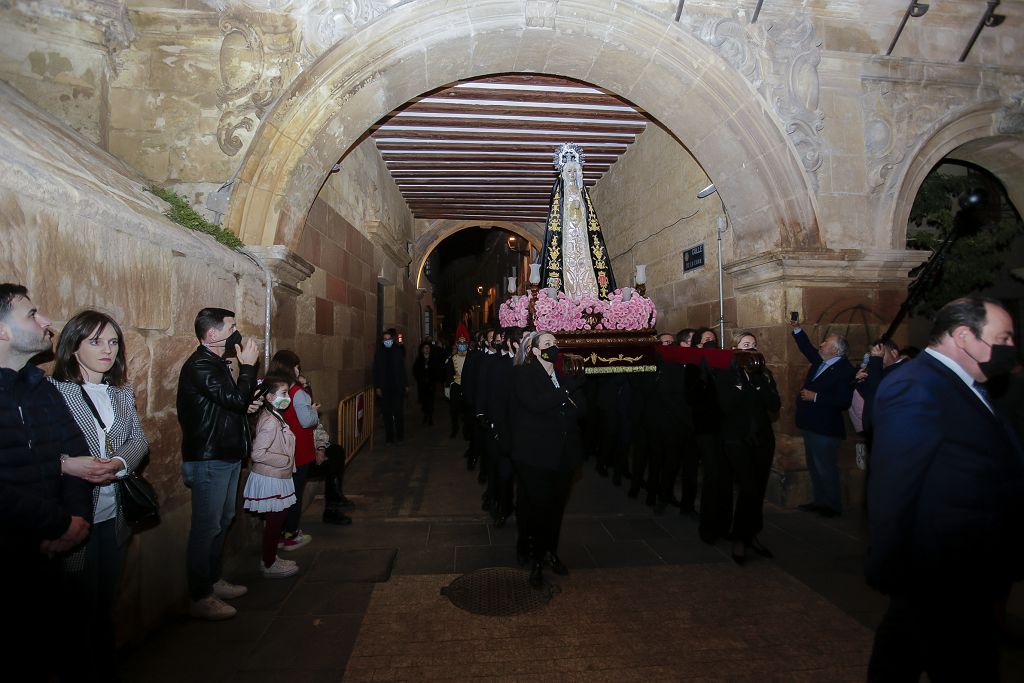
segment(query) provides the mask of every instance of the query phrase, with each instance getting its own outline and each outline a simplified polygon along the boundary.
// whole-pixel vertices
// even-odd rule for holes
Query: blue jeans
[[[182,462],[182,474],[185,485],[192,490],[192,517],[187,549],[187,563],[189,590],[193,600],[199,600],[211,595],[213,584],[221,578],[223,551],[227,530],[234,518],[241,463],[215,460]]]
[[[819,506],[829,508],[837,512],[842,512],[842,500],[839,473],[837,461],[841,438],[823,435],[804,430],[803,433],[807,466],[811,479],[814,492],[814,503]]]

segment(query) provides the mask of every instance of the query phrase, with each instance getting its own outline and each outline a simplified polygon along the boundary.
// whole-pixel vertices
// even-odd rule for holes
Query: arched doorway
[[[720,191],[739,241],[741,256],[781,247],[820,246],[815,202],[797,152],[778,122],[768,116],[764,104],[742,76],[698,38],[626,1],[602,8],[585,3],[558,3],[542,28],[531,26],[518,4],[432,1],[399,7],[323,55],[283,96],[263,124],[248,151],[237,180],[225,224],[249,243],[296,245],[304,217],[329,168],[362,138],[371,125],[408,100],[444,85],[483,74],[529,70],[583,80],[628,98],[663,124],[699,160]]]

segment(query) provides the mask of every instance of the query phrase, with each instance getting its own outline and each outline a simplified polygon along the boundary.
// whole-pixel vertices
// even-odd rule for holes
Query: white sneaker
[[[211,594],[205,598],[191,603],[189,611],[190,616],[201,619],[215,621],[228,619],[236,615],[237,611],[235,608],[223,602],[215,595]]]
[[[294,551],[306,545],[312,540],[312,536],[304,533],[299,530],[293,535],[286,535],[278,544],[278,549],[286,551]]]
[[[295,575],[299,570],[297,565],[293,562],[289,564],[285,561],[278,558],[270,567],[266,567],[261,560],[260,563],[260,568],[264,578],[286,578]]]
[[[244,586],[232,584],[223,579],[219,579],[213,586],[213,592],[216,597],[222,600],[238,598],[247,593],[247,588]]]

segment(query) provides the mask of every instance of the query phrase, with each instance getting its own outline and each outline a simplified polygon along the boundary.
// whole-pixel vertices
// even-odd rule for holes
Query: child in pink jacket
[[[277,557],[278,540],[289,508],[297,502],[292,477],[295,468],[295,438],[281,414],[290,404],[288,392],[290,381],[282,378],[267,377],[261,388],[263,398],[252,446],[251,469],[244,491],[244,508],[263,515],[265,522],[262,544],[261,572],[265,578],[285,578],[298,573],[298,565],[293,561]]]

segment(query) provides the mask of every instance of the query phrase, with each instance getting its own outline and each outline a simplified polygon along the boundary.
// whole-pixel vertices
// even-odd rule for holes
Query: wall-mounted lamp
[[[982,30],[986,27],[997,27],[1005,21],[1005,15],[999,15],[995,14],[995,9],[999,6],[1001,0],[988,0],[986,10],[975,29],[967,45],[959,58],[958,62],[964,62],[974,45]]]
[[[507,241],[507,242],[509,249],[515,249],[517,244],[517,238],[514,236],[510,236]]]
[[[482,285],[477,285],[476,290],[478,295],[483,295],[483,293],[484,289]]]
[[[924,16],[927,12],[929,8],[929,4],[920,3],[915,0],[911,0],[909,4],[886,52],[886,56],[890,56],[894,49],[904,29],[909,18],[919,18]]]

